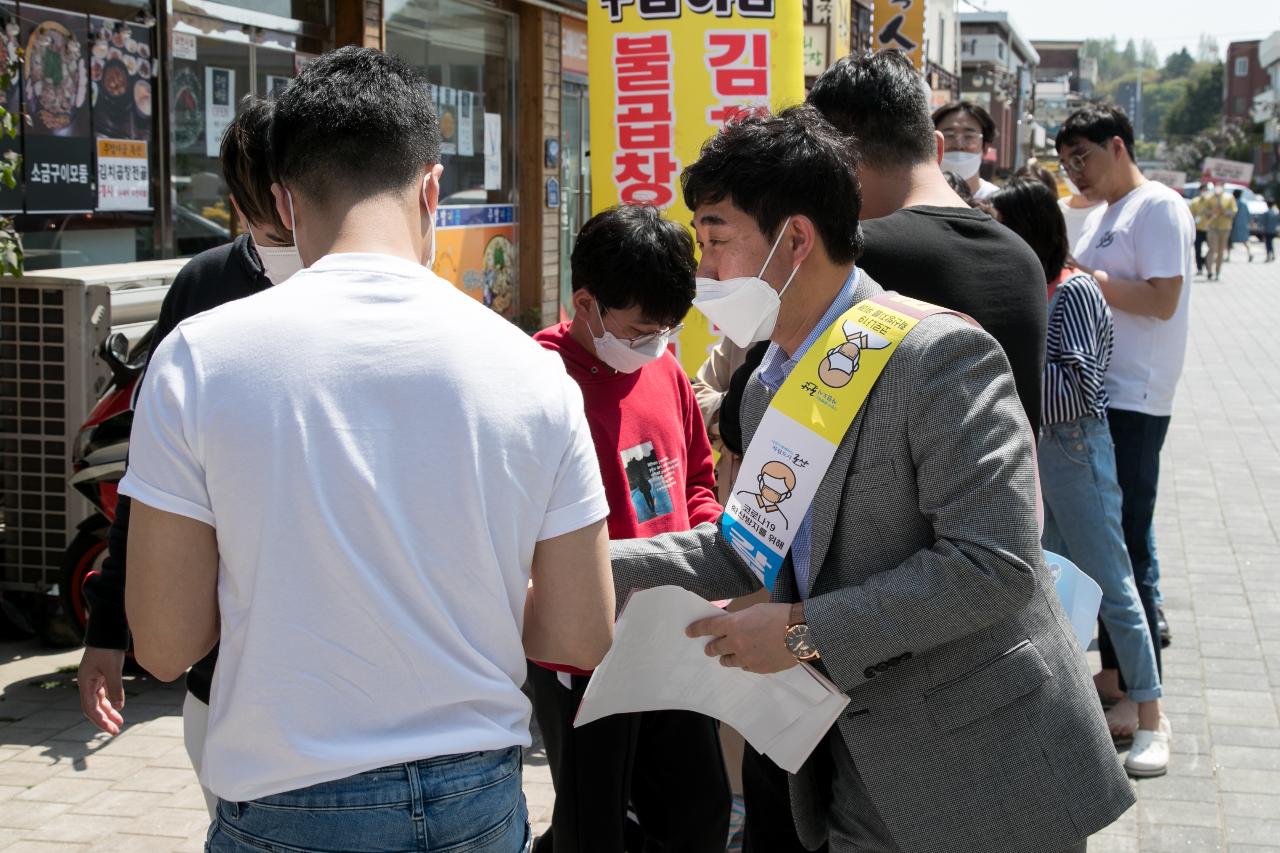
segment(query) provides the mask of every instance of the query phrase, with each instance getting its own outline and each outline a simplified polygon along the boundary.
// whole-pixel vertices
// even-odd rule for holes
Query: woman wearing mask
[[[1104,379],[1113,348],[1112,316],[1096,280],[1069,266],[1065,224],[1053,193],[1037,181],[1017,181],[991,197],[998,219],[1025,240],[1041,259],[1048,283],[1048,327],[1038,460],[1045,507],[1044,547],[1071,559],[1101,586],[1103,594],[1100,616],[1107,636],[1114,643],[1127,693],[1107,714],[1116,741],[1133,740],[1124,768],[1134,777],[1163,776],[1169,761],[1170,726],[1160,707],[1162,689],[1154,644],[1129,562],[1121,526],[1121,494],[1117,480],[1114,451],[1106,415],[1108,403]],[[1104,672],[1098,684],[1106,690],[1112,677]],[[1121,689],[1118,681],[1108,692]]]
[[[1248,262],[1252,262],[1252,253],[1250,243],[1250,212],[1242,197],[1244,191],[1236,188],[1232,194],[1236,207],[1232,222],[1230,237],[1231,244],[1243,244],[1245,248]]]
[[[954,172],[967,183],[975,200],[983,202],[1000,188],[980,177],[979,172],[985,154],[994,142],[995,124],[985,109],[969,101],[948,103],[933,113],[932,118],[936,129],[943,134],[945,146],[941,167],[945,171]]]

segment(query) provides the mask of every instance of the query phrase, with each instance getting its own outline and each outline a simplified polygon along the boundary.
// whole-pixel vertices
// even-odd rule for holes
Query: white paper
[[[501,155],[502,123],[501,114],[485,112],[484,117],[484,180],[483,189],[488,190],[502,190],[502,159]]]
[[[722,666],[717,658],[704,654],[708,638],[688,638],[684,632],[693,621],[725,612],[695,595],[672,585],[634,592],[616,626],[613,646],[594,673],[579,707],[575,727],[613,714],[672,709],[694,711],[726,722],[756,748],[789,772],[797,772],[849,702],[848,697],[815,670],[803,664],[768,676]]]
[[[473,118],[474,104],[474,93],[467,91],[460,91],[458,95],[459,99],[458,114],[458,152],[460,156],[470,157],[475,155]]]
[[[1062,606],[1067,615],[1082,649],[1087,650],[1092,640],[1102,597],[1101,587],[1073,563],[1060,555],[1046,550],[1044,554],[1045,561],[1055,581],[1055,587]]]

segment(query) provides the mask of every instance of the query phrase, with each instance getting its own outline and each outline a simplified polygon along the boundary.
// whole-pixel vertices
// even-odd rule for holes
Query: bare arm
[[[214,528],[194,519],[156,509],[135,499],[129,532],[125,599],[128,621],[133,633],[135,657],[144,668],[163,681],[173,681],[211,650],[219,637],[219,614],[217,600],[218,550]]]
[[[1139,280],[1124,279],[1109,275],[1106,271],[1082,269],[1083,271],[1091,273],[1097,281],[1109,305],[1132,314],[1152,317],[1164,321],[1171,319],[1177,310],[1183,284],[1183,276],[1177,276]]]
[[[599,664],[612,643],[614,614],[614,587],[608,552],[608,537],[605,522],[601,520],[581,529],[536,543],[532,564],[532,583],[525,602],[523,640],[526,656],[532,659],[591,670]]]

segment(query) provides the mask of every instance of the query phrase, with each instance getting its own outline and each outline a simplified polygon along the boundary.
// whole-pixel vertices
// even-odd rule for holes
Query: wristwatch
[[[819,659],[820,655],[817,649],[811,644],[809,636],[809,626],[804,622],[797,622],[787,626],[785,633],[785,642],[788,649],[798,661],[807,662]]]

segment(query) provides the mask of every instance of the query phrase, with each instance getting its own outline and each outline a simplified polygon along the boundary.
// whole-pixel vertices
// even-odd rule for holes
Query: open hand
[[[122,679],[123,668],[126,654],[123,650],[86,647],[78,672],[77,678],[82,710],[87,719],[103,731],[113,735],[119,734],[124,723],[124,719],[121,713],[125,703]]]

